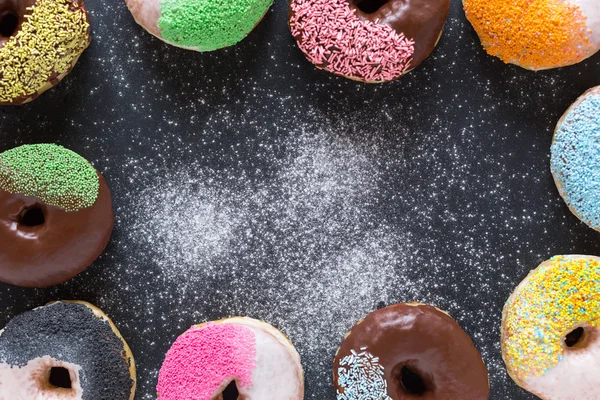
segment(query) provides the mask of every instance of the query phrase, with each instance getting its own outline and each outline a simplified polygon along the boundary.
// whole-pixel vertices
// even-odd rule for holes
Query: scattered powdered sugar
[[[111,265],[112,271],[123,271],[139,287],[130,290],[141,294],[127,304],[145,328],[141,335],[151,349],[140,355],[146,366],[140,370],[145,389],[154,387],[162,356],[172,341],[192,324],[239,315],[265,320],[284,332],[298,349],[306,372],[307,398],[321,399],[334,394],[331,372],[333,357],[344,336],[359,319],[378,308],[398,302],[425,302],[450,313],[472,338],[487,364],[493,388],[504,390],[509,383],[500,354],[500,325],[502,305],[515,286],[513,276],[532,267],[521,259],[540,259],[543,255],[532,252],[533,244],[547,235],[550,218],[544,207],[552,206],[553,198],[540,205],[531,201],[540,194],[530,192],[533,171],[516,176],[502,174],[507,158],[517,156],[490,149],[489,157],[477,158],[477,148],[469,143],[477,137],[475,128],[456,131],[436,118],[426,130],[443,132],[438,136],[428,135],[419,127],[399,127],[388,136],[375,119],[321,120],[317,123],[274,126],[245,117],[235,120],[225,111],[213,117],[234,140],[214,147],[208,139],[192,150],[176,140],[155,143],[157,156],[133,158],[125,165],[128,182],[122,186],[139,188],[139,192],[122,190],[113,245],[119,251],[123,265]],[[206,134],[210,138],[222,136],[219,124]],[[445,145],[453,134],[465,145]],[[193,157],[170,156],[193,151]],[[322,116],[318,110],[307,118]],[[144,398],[152,398],[153,392],[145,392]]]
[[[136,215],[126,217],[136,222],[127,229],[128,240],[149,257],[158,269],[157,275],[165,281],[178,283],[176,296],[184,307],[186,300],[214,285],[226,308],[222,317],[243,313],[272,323],[290,337],[304,359],[305,369],[318,368],[311,374],[322,374],[323,366],[331,363],[336,349],[345,334],[355,322],[377,308],[398,301],[411,301],[422,298],[423,283],[404,274],[414,249],[411,234],[394,228],[375,212],[377,194],[382,184],[379,157],[381,150],[376,140],[357,143],[326,128],[315,132],[299,129],[288,136],[280,153],[269,151],[257,156],[268,160],[269,165],[252,177],[248,174],[229,172],[221,175],[198,165],[182,165],[155,176],[143,191],[129,194],[128,202],[135,206],[125,207]],[[329,371],[317,385],[332,384]],[[200,312],[195,323],[211,318]]]
[[[181,169],[164,176],[157,176],[155,184],[135,194],[137,207],[137,217],[128,232],[138,242],[148,247],[161,271],[168,279],[194,280],[206,275],[213,275],[217,273],[212,267],[217,258],[228,251],[232,235],[240,223],[240,213],[236,210],[235,193],[223,187],[214,184],[214,180],[207,171],[194,171],[187,169]]]

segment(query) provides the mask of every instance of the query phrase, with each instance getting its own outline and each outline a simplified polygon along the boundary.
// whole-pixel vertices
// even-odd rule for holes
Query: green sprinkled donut
[[[100,184],[98,175],[94,167],[86,160],[76,153],[61,146],[53,144],[36,144],[34,145],[25,145],[0,153],[0,189],[10,193],[18,193],[28,196],[35,196],[48,205],[59,207],[67,211],[75,211],[93,206],[98,196]]]
[[[234,45],[246,37],[261,20],[272,4],[273,0],[231,0],[225,1],[203,0],[125,0],[136,21],[152,34],[173,45],[199,51],[210,51]]]

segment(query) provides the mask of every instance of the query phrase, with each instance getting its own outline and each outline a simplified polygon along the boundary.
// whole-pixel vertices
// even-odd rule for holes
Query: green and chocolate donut
[[[246,37],[261,20],[274,0],[227,0],[223,1],[199,0],[125,0],[136,22],[158,38],[170,44],[187,49],[199,51],[211,51],[234,45]]]
[[[0,241],[4,248],[0,255],[0,281],[16,285],[32,287],[44,287],[64,282],[88,267],[101,253],[109,241],[113,225],[113,216],[111,196],[105,180],[88,161],[72,151],[54,144],[23,145],[0,154]]]

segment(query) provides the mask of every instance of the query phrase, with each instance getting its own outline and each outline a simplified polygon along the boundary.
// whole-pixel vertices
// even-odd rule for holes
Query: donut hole
[[[49,377],[48,381],[51,387],[57,388],[72,389],[72,384],[70,375],[69,370],[63,367],[52,367],[50,370]]]
[[[427,390],[427,386],[425,382],[421,376],[416,372],[411,369],[407,366],[403,366],[400,372],[400,376],[399,378],[401,386],[405,393],[413,395],[423,395]]]
[[[25,226],[33,227],[45,224],[45,218],[43,210],[37,206],[25,208],[20,212],[18,219],[18,223]]]
[[[229,385],[223,390],[222,395],[222,400],[237,400],[239,396],[239,392],[235,381],[233,381],[229,383]]]
[[[384,5],[389,1],[387,0],[358,0],[355,2],[355,6],[361,11],[366,14],[371,14],[376,12]]]
[[[15,34],[17,30],[19,23],[19,17],[15,12],[11,11],[5,11],[0,17],[0,36],[8,38]]]
[[[575,346],[583,342],[585,332],[583,327],[578,327],[566,335],[564,341],[566,346],[570,348]]]

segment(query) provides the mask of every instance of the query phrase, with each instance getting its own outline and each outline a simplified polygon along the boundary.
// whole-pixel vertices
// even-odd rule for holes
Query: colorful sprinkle
[[[292,13],[290,20],[291,31],[308,60],[318,67],[339,75],[367,82],[381,82],[393,80],[405,74],[410,68],[414,51],[414,41],[396,32],[389,26],[360,19],[348,5],[347,0],[293,0],[290,5]]]
[[[564,0],[464,0],[464,8],[468,19],[478,34],[485,49],[491,55],[496,56],[506,63],[513,63],[535,69],[541,69],[574,64],[582,60],[591,50],[590,31],[586,23],[586,18],[578,6]]]
[[[235,0],[222,1],[200,0],[161,0],[160,5],[161,14],[158,24],[163,38],[178,45],[197,48],[202,51],[210,51],[233,45],[245,38],[260,21],[271,5],[273,0]]]
[[[35,94],[47,84],[52,78],[65,72],[72,67],[74,60],[89,46],[89,26],[85,11],[75,2],[68,0],[37,0],[36,4],[28,9],[32,14],[26,15],[20,30],[6,42],[0,50],[0,102],[7,103]]]
[[[362,347],[359,354],[355,350],[351,350],[351,354],[343,358],[338,369],[337,385],[343,389],[337,391],[337,400],[392,400],[387,394],[387,382],[383,379],[384,369],[379,363],[379,359],[374,357],[368,352],[366,347]]]
[[[48,205],[59,207],[69,211],[74,211],[92,206],[96,201],[99,191],[99,177],[93,166],[86,160],[72,151],[54,144],[38,144],[34,145],[25,145],[0,153],[0,189],[12,193],[18,193],[28,196],[35,196]]]
[[[561,184],[565,202],[574,210],[584,223],[595,229],[600,229],[600,95],[590,95],[567,114],[565,120],[556,131],[551,149],[551,171]]]
[[[505,360],[508,368],[523,380],[530,376],[541,376],[561,360],[565,350],[563,343],[566,335],[578,327],[600,327],[600,263],[592,258],[581,258],[577,259],[567,256],[554,256],[546,266],[540,267],[531,274],[527,283],[519,291],[512,302],[505,305]]]
[[[249,329],[241,325],[228,323],[211,323],[198,327],[192,327],[177,339],[168,352],[160,371],[157,388],[158,400],[170,400],[187,399],[208,400],[212,399],[218,389],[225,383],[235,379],[238,389],[252,385],[252,373],[256,364],[256,339],[254,333]]]

